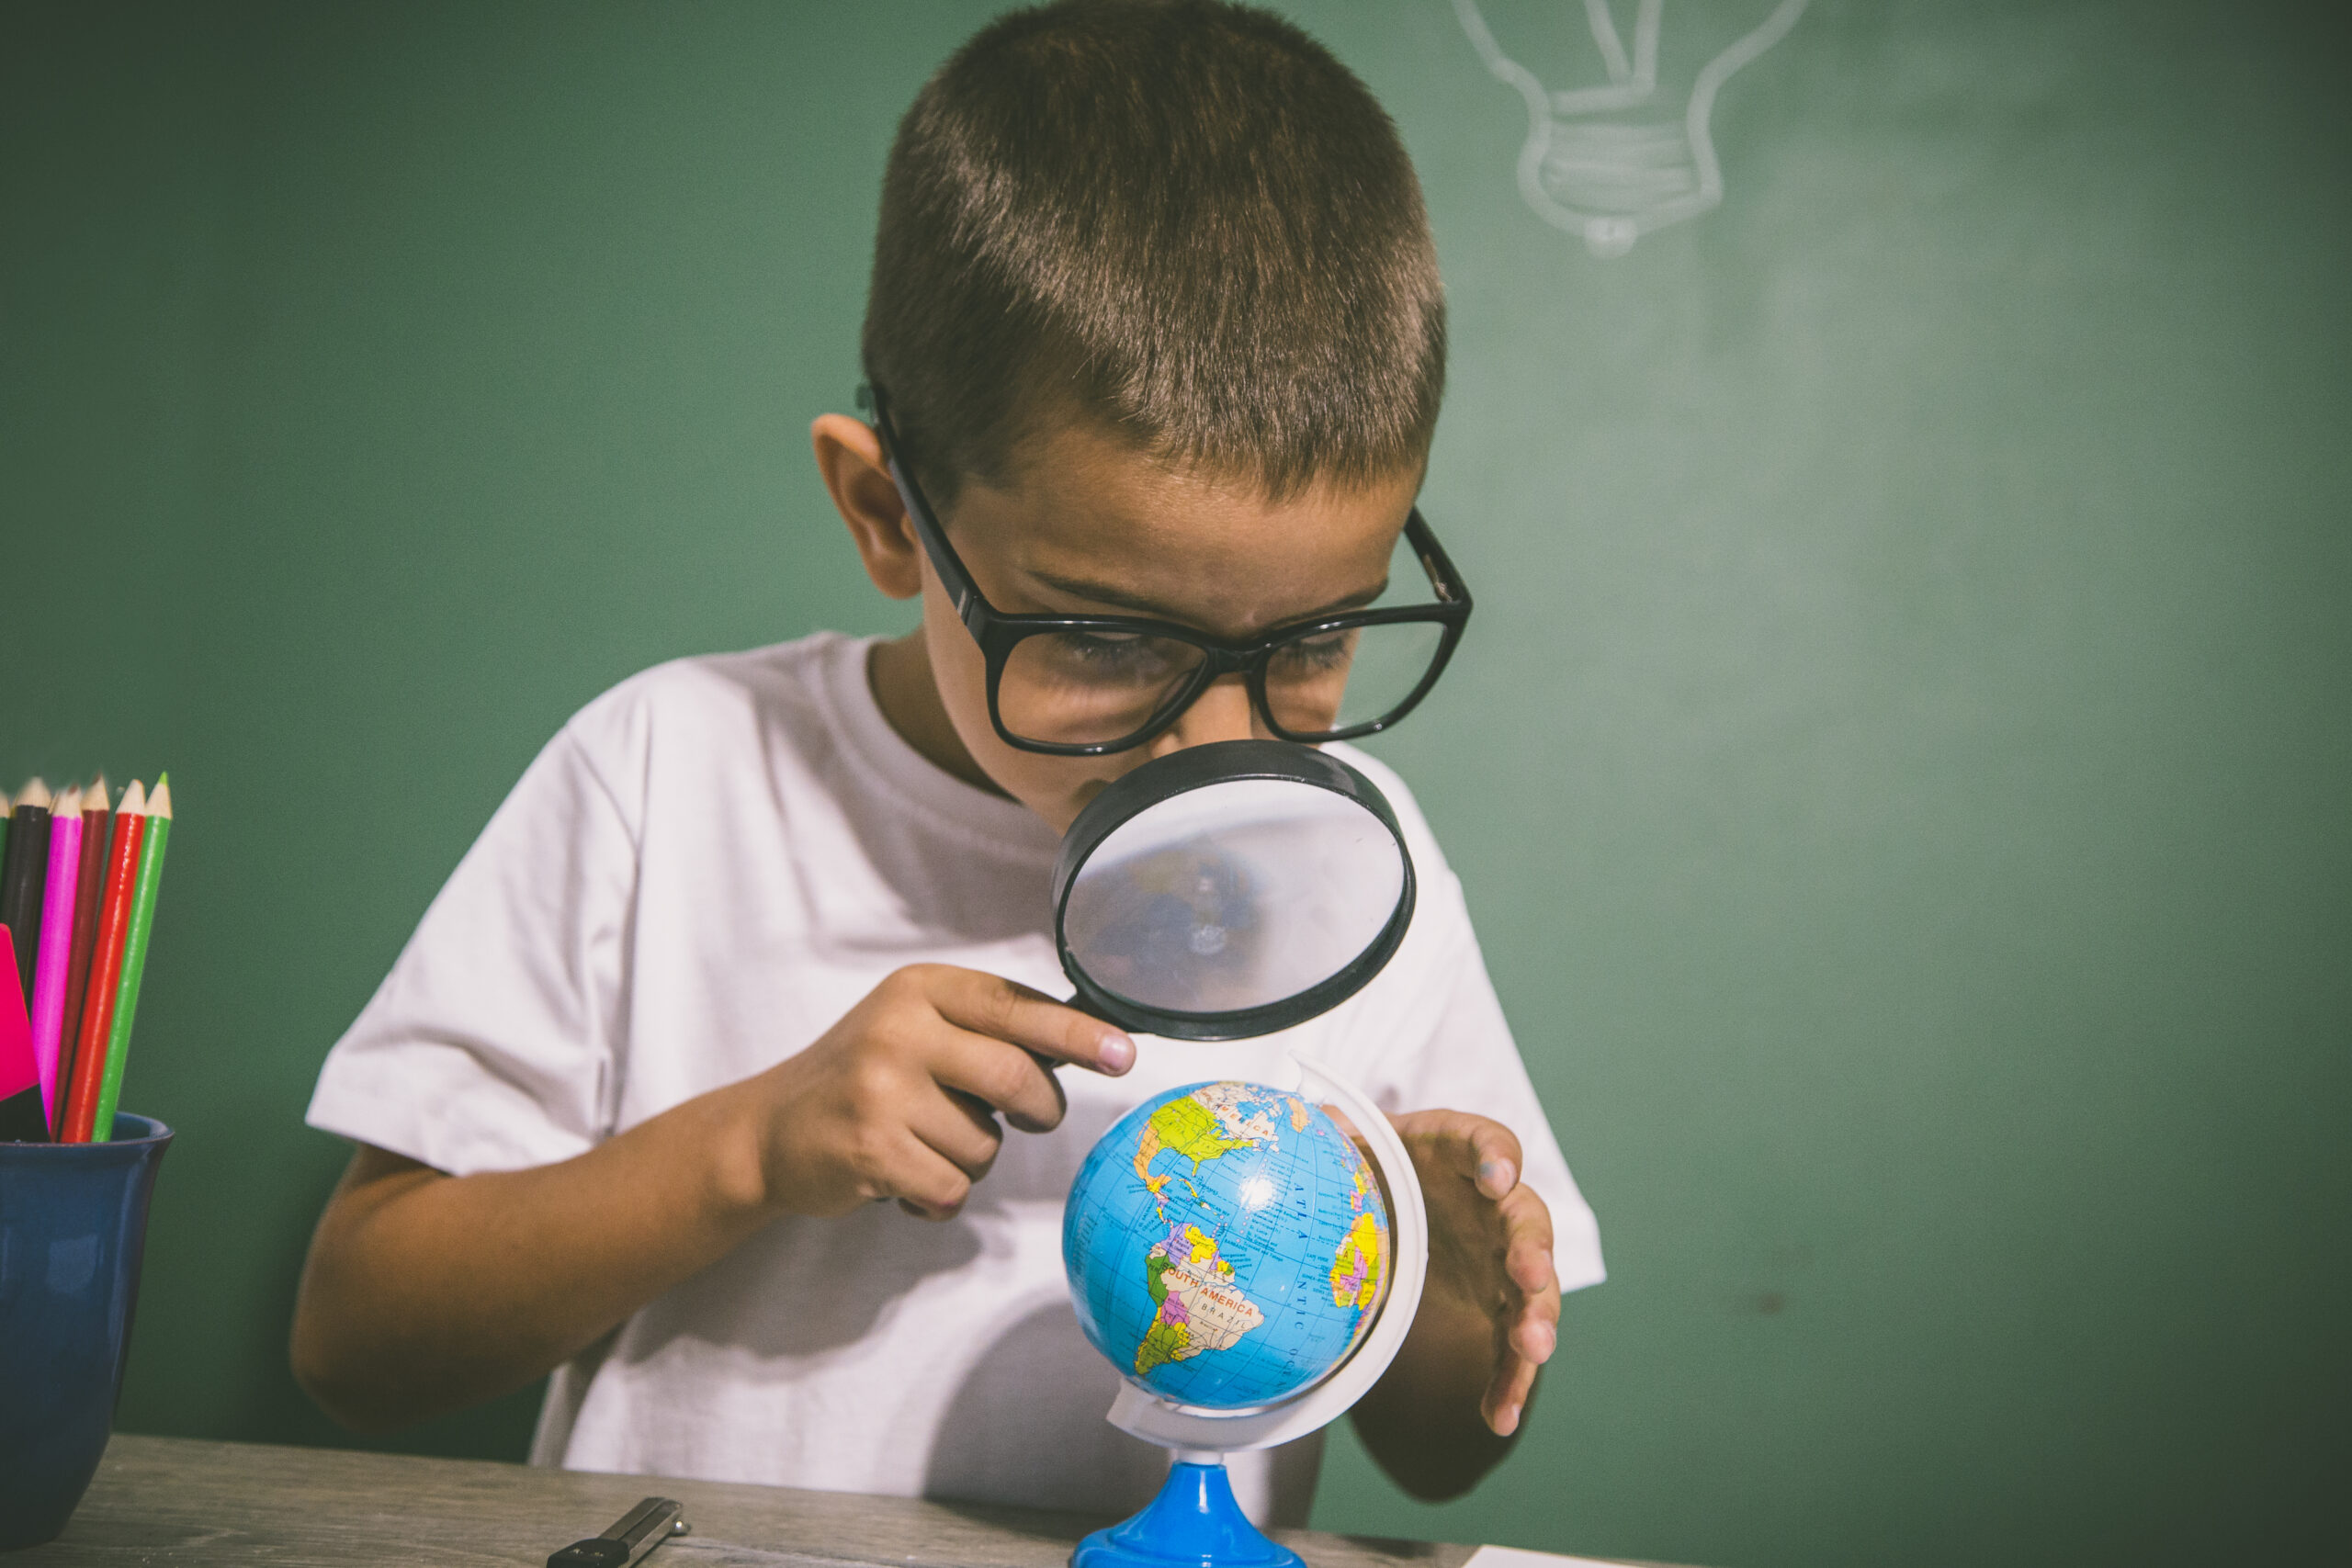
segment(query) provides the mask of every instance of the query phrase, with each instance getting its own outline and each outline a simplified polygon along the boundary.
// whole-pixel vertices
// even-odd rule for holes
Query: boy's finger
[[[1556,1347],[1563,1299],[1556,1281],[1547,1276],[1542,1287],[1527,1292],[1507,1309],[1507,1325],[1503,1339],[1510,1351],[1539,1366],[1549,1359]]]
[[[1135,1043],[1117,1028],[1023,986],[993,975],[944,966],[936,970],[930,995],[942,1016],[961,1028],[1035,1052],[1042,1055],[1113,1076],[1125,1073],[1136,1061]]]
[[[1557,1289],[1557,1279],[1554,1260],[1548,1249],[1533,1244],[1511,1244],[1506,1253],[1505,1270],[1512,1284],[1525,1296],[1532,1297],[1544,1291]]]
[[[1058,1125],[1066,1106],[1066,1096],[1049,1064],[1033,1052],[1009,1044],[993,1036],[953,1027],[945,1032],[930,1066],[934,1078],[943,1088],[966,1094],[1002,1113],[1014,1127],[1025,1132],[1044,1132]]]
[[[1481,1413],[1490,1429],[1502,1438],[1511,1436],[1518,1428],[1535,1380],[1536,1365],[1513,1352],[1504,1354],[1481,1403]]]
[[[1499,1201],[1515,1190],[1522,1169],[1522,1151],[1519,1140],[1507,1127],[1486,1118],[1474,1118],[1477,1124],[1470,1138],[1475,1153],[1475,1179],[1482,1194]]]
[[[1505,1269],[1514,1286],[1531,1296],[1547,1288],[1557,1289],[1552,1251],[1555,1237],[1548,1208],[1532,1190],[1523,1186],[1515,1189],[1498,1205],[1503,1223]]]
[[[909,1118],[910,1128],[922,1143],[954,1165],[975,1183],[986,1177],[1001,1149],[1002,1134],[994,1115],[972,1097],[952,1090],[944,1090],[929,1105],[915,1107]]]
[[[1513,1327],[1507,1341],[1513,1354],[1531,1364],[1539,1366],[1548,1361],[1557,1348],[1558,1303],[1555,1296],[1547,1305],[1539,1298],[1531,1300],[1518,1323]]]
[[[1416,1134],[1430,1140],[1443,1164],[1475,1183],[1483,1195],[1498,1201],[1516,1187],[1522,1166],[1521,1145],[1510,1129],[1487,1118],[1462,1111],[1440,1111],[1419,1113],[1414,1119]]]
[[[910,1131],[905,1131],[890,1162],[886,1180],[892,1195],[899,1199],[901,1208],[925,1220],[943,1221],[955,1217],[969,1195],[973,1183],[967,1174]]]

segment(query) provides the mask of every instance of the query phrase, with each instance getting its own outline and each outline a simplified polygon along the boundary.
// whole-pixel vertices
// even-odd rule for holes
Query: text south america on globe
[[[1064,1215],[1063,1253],[1078,1317],[1091,1342],[1131,1380],[1159,1397],[1212,1409],[1243,1409],[1275,1403],[1319,1381],[1340,1364],[1375,1319],[1389,1275],[1390,1220],[1372,1167],[1329,1113],[1297,1095],[1251,1083],[1227,1081],[1192,1085],[1158,1095],[1125,1116],[1096,1144],[1073,1184]]]

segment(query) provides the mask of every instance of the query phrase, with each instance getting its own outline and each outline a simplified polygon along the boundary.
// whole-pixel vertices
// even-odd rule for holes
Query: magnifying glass
[[[1412,863],[1390,803],[1363,773],[1313,748],[1283,741],[1243,739],[1193,746],[1146,764],[1110,784],[1086,807],[1065,835],[1051,883],[1057,951],[1082,1008],[1129,1031],[1193,1041],[1231,1040],[1270,1033],[1318,1016],[1361,990],[1392,957],[1409,923],[1416,895]]]

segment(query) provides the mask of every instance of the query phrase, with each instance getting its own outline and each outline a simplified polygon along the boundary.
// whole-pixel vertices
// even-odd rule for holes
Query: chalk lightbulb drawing
[[[1610,80],[1604,85],[1550,92],[1531,71],[1503,53],[1475,0],[1453,0],[1461,24],[1493,76],[1522,96],[1530,125],[1518,162],[1518,187],[1532,210],[1557,228],[1581,236],[1596,256],[1622,256],[1645,233],[1700,215],[1723,200],[1723,181],[1709,127],[1714,99],[1726,81],[1787,34],[1808,0],[1781,0],[1761,22],[1714,54],[1696,73],[1678,116],[1672,96],[1658,87],[1658,43],[1665,0],[1639,0],[1630,56],[1616,26],[1609,0],[1583,0],[1587,21]]]

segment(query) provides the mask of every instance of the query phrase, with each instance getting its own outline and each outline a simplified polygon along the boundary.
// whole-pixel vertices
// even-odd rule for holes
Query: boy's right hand
[[[1022,1131],[1047,1132],[1060,1122],[1067,1101],[1052,1068],[1066,1062],[1116,1077],[1135,1063],[1135,1043],[1115,1027],[1000,976],[947,965],[917,964],[896,971],[807,1049],[736,1087],[751,1120],[764,1206],[776,1212],[823,1216],[845,1213],[863,1202],[894,1198],[910,1213],[935,1221],[952,1218],[992,1164],[1003,1139],[998,1114]]]

